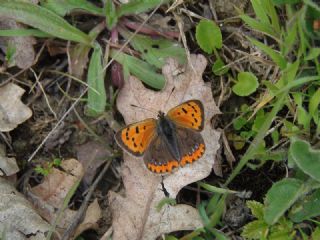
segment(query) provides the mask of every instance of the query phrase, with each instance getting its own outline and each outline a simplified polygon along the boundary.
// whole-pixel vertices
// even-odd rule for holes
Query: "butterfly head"
[[[165,113],[161,111],[158,112],[158,117],[159,119],[163,119],[165,117]]]

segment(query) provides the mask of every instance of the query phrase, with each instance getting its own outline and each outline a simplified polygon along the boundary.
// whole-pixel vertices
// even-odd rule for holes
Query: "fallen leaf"
[[[77,153],[77,157],[79,161],[83,165],[85,174],[84,172],[83,182],[87,188],[90,185],[96,174],[97,169],[102,166],[111,154],[109,150],[105,147],[105,145],[100,142],[96,141],[91,141],[76,147]]]
[[[78,236],[79,235],[83,232],[89,229],[97,229],[98,227],[97,221],[100,219],[102,215],[101,213],[101,209],[98,203],[98,200],[96,199],[88,206],[85,217],[83,221],[77,228],[75,232],[74,236]]]
[[[155,118],[159,110],[166,112],[173,107],[189,99],[200,99],[204,105],[205,115],[206,116],[204,129],[201,133],[204,139],[206,146],[206,151],[202,158],[192,164],[179,169],[172,174],[164,176],[163,182],[166,189],[170,196],[174,198],[183,187],[191,183],[201,180],[210,174],[215,158],[216,153],[219,147],[219,132],[212,129],[210,121],[213,115],[220,113],[213,100],[210,85],[206,84],[202,79],[202,74],[206,66],[207,62],[204,56],[200,55],[191,55],[191,64],[186,66],[184,70],[180,69],[177,62],[169,58],[167,63],[163,68],[163,73],[167,82],[165,87],[162,91],[156,92],[145,88],[141,82],[134,77],[130,77],[118,94],[117,106],[127,124],[145,119],[151,117]],[[183,204],[179,204],[174,206],[166,205],[159,212],[155,209],[161,199],[165,197],[161,184],[161,176],[155,174],[146,169],[142,159],[138,159],[124,153],[124,163],[122,169],[123,182],[125,187],[126,197],[114,192],[109,192],[109,200],[113,215],[113,239],[122,240],[126,239],[149,240],[153,240],[163,234],[181,230],[191,230],[203,226],[197,210],[190,206]],[[140,106],[138,108],[132,107],[132,105]],[[154,112],[144,110],[146,109],[153,110]]]
[[[13,239],[17,240],[22,239],[45,239],[45,233],[50,229],[50,225],[41,218],[36,212],[31,204],[25,199],[23,195],[16,190],[9,182],[2,178],[0,178],[0,236],[6,236],[5,240],[6,239]]]
[[[35,57],[35,52],[33,46],[36,42],[36,40],[32,37],[27,36],[29,37],[1,37],[0,40],[0,46],[3,45],[5,49],[4,48],[5,52],[6,52],[8,46],[11,46],[15,48],[14,55],[14,61],[15,65],[22,69],[25,69],[29,67],[33,64]],[[24,29],[23,25],[22,25],[11,19],[4,18],[0,18],[0,30],[10,30],[8,29],[15,30]]]
[[[39,211],[40,215],[52,224],[55,220],[59,211],[63,204],[68,193],[83,176],[84,172],[82,165],[75,158],[62,161],[60,168],[61,169],[53,168],[50,174],[46,177],[42,183],[32,188],[28,196],[32,201],[32,202]],[[101,214],[100,207],[95,205],[99,204],[95,201],[88,207],[85,219],[79,225],[75,233],[80,234],[81,232],[90,228],[95,228],[97,220],[100,218]],[[57,227],[58,232],[63,233],[67,226],[72,223],[77,212],[76,210],[65,209],[62,213],[61,220],[58,222]]]
[[[22,103],[20,99],[25,91],[17,85],[12,83],[8,83],[0,88],[0,131],[5,132],[11,131],[13,129],[19,124],[25,121],[32,116],[32,111],[27,106]]]
[[[5,146],[1,144],[0,145],[0,176],[7,175],[5,176],[10,176],[18,172],[19,170],[19,168],[16,162],[16,159],[7,157],[6,156]]]

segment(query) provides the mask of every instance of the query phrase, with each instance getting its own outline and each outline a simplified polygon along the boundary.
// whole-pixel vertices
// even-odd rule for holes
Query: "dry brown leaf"
[[[8,46],[11,46],[15,48],[15,52],[14,57],[15,65],[22,69],[25,69],[29,67],[33,64],[35,58],[35,54],[33,46],[36,42],[34,38],[32,37],[1,37],[0,40],[0,46],[2,45],[4,47],[5,53]],[[19,23],[11,19],[4,18],[0,18],[0,29],[2,30],[15,29],[24,29],[24,27]]]
[[[101,213],[101,209],[98,203],[98,200],[96,199],[88,206],[85,217],[83,221],[77,228],[75,232],[74,236],[78,236],[79,235],[83,232],[89,229],[97,229],[98,227],[97,221],[100,219],[102,215]]]
[[[218,141],[220,133],[211,128],[210,121],[213,115],[220,113],[213,100],[210,85],[205,84],[202,78],[202,74],[206,66],[207,62],[204,56],[200,55],[191,55],[191,65],[187,65],[184,70],[179,68],[178,63],[170,58],[163,69],[163,73],[167,81],[165,88],[160,92],[155,92],[145,88],[138,79],[131,77],[119,93],[117,101],[117,107],[122,114],[127,124],[145,119],[151,117],[156,117],[158,109],[166,112],[173,107],[189,99],[200,99],[204,105],[205,111],[205,125],[202,133],[206,146],[206,151],[202,158],[191,165],[186,166],[171,174],[164,177],[164,185],[170,196],[175,198],[179,191],[185,186],[191,183],[201,180],[210,174],[219,145]],[[157,237],[165,233],[182,230],[192,230],[203,225],[196,209],[190,206],[181,204],[174,206],[166,206],[162,208],[160,212],[157,212],[156,207],[161,199],[165,197],[161,184],[161,177],[147,170],[142,159],[135,158],[125,153],[122,173],[126,196],[124,197],[111,191],[109,195],[109,200],[113,214],[113,239],[120,240],[124,240],[128,239],[135,240],[153,240]],[[146,111],[143,108],[153,110],[156,112]],[[138,108],[132,107],[132,104],[142,107]]]
[[[13,129],[19,124],[25,121],[32,116],[32,111],[25,105],[24,105],[20,99],[25,91],[17,85],[9,83],[4,86],[0,87],[0,131],[5,132],[11,131]]]
[[[6,153],[5,146],[1,144],[0,145],[0,176],[6,175],[4,176],[10,176],[18,172],[19,170],[19,168],[16,162],[16,160],[17,159],[13,158],[6,157]]]
[[[30,203],[25,199],[23,195],[16,190],[9,182],[2,178],[0,178],[0,239],[3,235],[7,237],[4,239],[13,239],[17,240],[24,239],[45,239],[45,233],[50,229],[50,225],[41,218],[35,211]]]
[[[41,216],[51,223],[53,223],[56,218],[59,211],[63,204],[68,193],[79,180],[83,177],[84,171],[82,165],[75,158],[62,161],[61,167],[64,171],[54,168],[41,184],[31,189],[29,196],[33,203],[39,210]],[[100,218],[101,214],[100,207],[95,205],[99,204],[95,201],[87,208],[86,217],[78,227],[76,231],[78,235],[83,230],[96,227],[96,221]],[[68,209],[65,209],[62,214],[61,221],[57,224],[57,229],[61,234],[74,219],[77,211]]]
[[[69,73],[75,77],[81,79],[84,72],[87,67],[88,59],[88,54],[91,48],[89,46],[82,44],[78,44],[73,48],[71,49],[70,54]]]
[[[111,154],[109,150],[105,147],[105,145],[100,142],[96,141],[91,141],[76,147],[77,153],[77,158],[82,164],[84,168],[85,174],[84,172],[83,183],[84,183],[86,187],[90,185],[96,174],[97,169],[102,166]]]

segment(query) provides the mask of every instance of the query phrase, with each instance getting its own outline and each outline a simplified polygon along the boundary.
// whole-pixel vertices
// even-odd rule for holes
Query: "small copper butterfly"
[[[205,153],[205,143],[200,133],[204,127],[204,109],[202,103],[198,100],[189,100],[169,110],[166,115],[160,111],[158,115],[158,119],[151,118],[135,123],[128,125],[116,133],[115,138],[118,144],[125,150],[136,157],[143,156],[145,164],[150,171],[157,173],[169,173],[175,168],[180,166],[182,167],[199,159]]]

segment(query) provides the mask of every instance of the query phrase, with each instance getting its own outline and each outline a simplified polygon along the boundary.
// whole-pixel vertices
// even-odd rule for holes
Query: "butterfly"
[[[191,163],[201,158],[205,151],[205,143],[200,133],[204,127],[204,107],[200,100],[189,100],[169,110],[166,115],[159,110],[158,119],[150,118],[126,126],[115,134],[115,139],[119,146],[131,154],[137,157],[143,156],[144,162],[147,168],[154,173],[170,173],[175,168],[184,166],[188,163]]]

